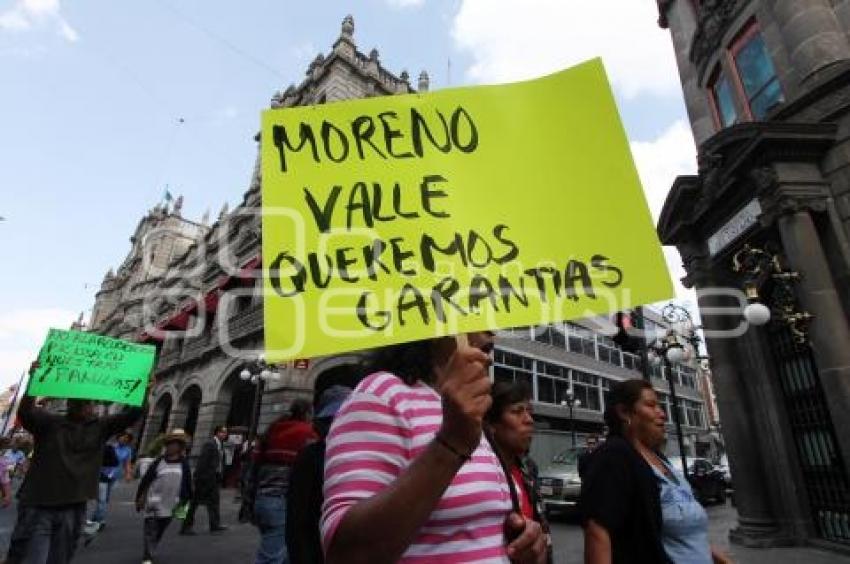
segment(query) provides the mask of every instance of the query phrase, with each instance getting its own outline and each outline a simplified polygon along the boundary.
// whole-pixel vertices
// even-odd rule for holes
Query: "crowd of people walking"
[[[481,331],[458,338],[442,338],[395,345],[376,350],[365,363],[363,377],[354,389],[338,384],[318,390],[314,400],[298,399],[254,441],[248,441],[242,462],[240,521],[252,523],[259,533],[255,564],[393,562],[506,562],[552,564],[553,542],[539,490],[536,467],[529,455],[535,427],[530,390],[521,383],[491,382],[489,368],[495,335]],[[583,481],[580,505],[586,564],[725,564],[731,561],[708,544],[708,518],[685,479],[663,455],[666,417],[651,384],[642,380],[629,380],[612,385],[604,414],[609,435],[579,461]],[[35,439],[27,476],[17,493],[17,520],[6,558],[8,564],[63,564],[71,561],[82,534],[96,534],[104,528],[112,488],[119,479],[131,480],[132,436],[128,431],[147,408],[128,408],[116,415],[98,416],[92,401],[69,400],[64,416],[46,412],[29,395],[20,403],[20,421]],[[211,534],[224,533],[220,509],[228,428],[218,427],[201,447],[193,471],[188,451],[192,438],[179,428],[164,436],[162,451],[142,474],[134,502],[141,515],[141,562],[157,562],[162,538],[174,519],[182,520],[180,535],[193,536],[196,508],[206,506]],[[5,504],[11,500],[8,470],[0,468],[0,486]],[[96,502],[91,519],[84,519],[89,500]]]

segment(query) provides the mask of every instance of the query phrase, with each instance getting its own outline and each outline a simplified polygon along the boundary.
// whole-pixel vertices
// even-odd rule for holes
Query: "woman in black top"
[[[585,564],[665,564],[682,561],[681,551],[672,559],[665,547],[678,540],[671,537],[669,517],[662,514],[662,478],[676,479],[669,464],[660,451],[666,440],[666,415],[650,382],[634,379],[612,385],[605,414],[609,435],[605,443],[590,456],[582,486],[580,503],[585,536]],[[706,561],[721,564],[728,563],[727,559],[707,546],[707,530],[701,531],[705,544],[700,551],[692,551],[684,557],[689,563]]]

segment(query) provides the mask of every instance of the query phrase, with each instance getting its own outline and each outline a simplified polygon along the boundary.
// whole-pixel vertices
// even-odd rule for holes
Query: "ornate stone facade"
[[[698,150],[699,175],[676,178],[657,225],[662,243],[679,247],[687,271],[686,284],[696,287],[713,364],[714,383],[735,485],[740,522],[731,535],[735,541],[758,546],[823,541],[850,546],[850,434],[850,346],[850,190],[850,150],[845,132],[850,124],[850,2],[843,0],[659,1],[662,25],[670,27],[688,110]],[[747,281],[733,271],[733,259],[750,248],[764,249],[785,272],[760,277],[761,299],[774,309],[774,319],[769,325],[732,336],[740,316],[719,314],[717,307],[739,312],[746,301],[728,290],[741,289]],[[781,89],[766,112],[753,119],[762,78]],[[723,127],[721,106],[735,117],[734,124]],[[791,339],[800,335],[801,318],[807,323],[803,345]],[[722,80],[728,81],[728,94],[718,91]]]
[[[167,428],[182,427],[198,438],[208,437],[215,425],[227,424],[242,432],[248,431],[257,396],[257,387],[238,378],[240,370],[262,352],[263,320],[260,274],[260,196],[261,176],[258,156],[251,180],[240,205],[231,211],[225,207],[211,226],[192,222],[180,217],[181,200],[172,207],[159,205],[142,218],[131,241],[133,247],[117,273],[108,272],[96,297],[90,331],[154,343],[159,349],[151,414],[146,423],[142,446]],[[316,104],[343,99],[414,92],[407,71],[397,76],[381,65],[377,49],[367,55],[360,52],[354,42],[354,21],[349,15],[342,23],[340,34],[328,55],[319,54],[307,69],[305,80],[273,95],[270,107]],[[281,380],[266,385],[259,414],[259,428],[284,411],[295,396],[310,396],[322,376],[346,379],[345,367],[359,360],[350,354],[328,358],[307,360],[281,367]],[[418,79],[419,90],[428,90],[428,75],[423,70]]]

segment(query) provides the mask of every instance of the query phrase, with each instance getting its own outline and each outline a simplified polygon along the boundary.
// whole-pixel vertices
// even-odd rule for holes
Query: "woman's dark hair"
[[[397,376],[409,385],[413,385],[418,381],[428,384],[432,383],[434,377],[432,360],[434,339],[423,340],[387,346],[376,349],[364,359],[363,366],[364,374],[370,374],[381,371],[386,371]]]
[[[302,398],[296,398],[290,406],[288,419],[306,421],[312,410],[312,402]]]
[[[632,379],[611,384],[610,390],[604,415],[604,419],[609,431],[609,435],[618,436],[623,436],[624,425],[616,410],[616,406],[622,406],[629,410],[633,410],[635,405],[639,401],[644,390],[653,390],[652,385],[648,381],[640,379]]]
[[[522,382],[513,382],[499,381],[492,386],[491,391],[492,403],[485,416],[485,421],[492,424],[498,422],[507,408],[514,404],[531,400],[531,391],[526,383]]]

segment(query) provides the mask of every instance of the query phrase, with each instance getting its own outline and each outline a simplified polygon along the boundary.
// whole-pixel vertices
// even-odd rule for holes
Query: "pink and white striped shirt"
[[[421,383],[411,387],[390,373],[377,373],[366,378],[357,387],[336,416],[327,441],[323,512],[321,522],[322,541],[326,550],[338,525],[349,508],[381,491],[391,484],[432,441],[442,422],[442,404],[440,396],[430,387]],[[462,466],[436,507],[400,560],[405,563],[508,562],[503,526],[511,510],[511,498],[505,476],[496,456],[486,439],[482,439],[471,460]]]

